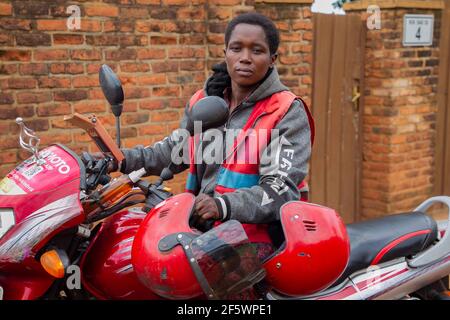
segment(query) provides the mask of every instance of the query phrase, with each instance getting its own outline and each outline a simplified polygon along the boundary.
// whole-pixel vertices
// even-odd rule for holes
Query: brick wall
[[[57,142],[65,144],[77,152],[84,150],[94,151],[95,147],[81,130],[69,126],[62,121],[63,115],[74,113],[96,113],[113,136],[114,134],[114,119],[98,85],[98,70],[101,64],[106,63],[118,73],[124,87],[125,99],[122,127],[123,146],[129,147],[139,144],[147,145],[159,140],[176,128],[186,102],[194,91],[202,87],[212,63],[220,61],[223,55],[223,34],[227,21],[240,12],[256,10],[267,14],[275,20],[281,32],[282,41],[278,65],[284,81],[293,91],[309,100],[311,95],[311,52],[312,42],[310,1],[305,0],[295,4],[266,4],[248,0],[114,0],[69,2],[81,8],[81,30],[69,31],[66,25],[68,4],[63,1],[31,1],[1,1],[0,9],[0,177],[4,175],[20,161],[30,156],[18,148],[18,129],[13,120],[19,116],[24,118],[27,124],[37,132],[43,145]],[[180,175],[171,185],[176,193],[181,191],[185,175]]]
[[[436,133],[436,101],[439,55],[440,10],[389,8],[381,8],[381,30],[368,30],[365,52],[365,79],[363,133],[362,218],[372,217],[388,213],[410,211],[421,202],[432,195],[433,188],[434,157]],[[428,47],[402,47],[403,17],[405,13],[435,14],[435,20],[433,45]],[[363,20],[367,19],[367,14],[361,13]]]

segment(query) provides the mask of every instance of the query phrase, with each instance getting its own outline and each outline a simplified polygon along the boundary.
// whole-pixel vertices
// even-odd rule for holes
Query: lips
[[[247,77],[251,76],[253,73],[254,72],[250,69],[244,68],[237,68],[236,71],[236,73],[242,76]]]

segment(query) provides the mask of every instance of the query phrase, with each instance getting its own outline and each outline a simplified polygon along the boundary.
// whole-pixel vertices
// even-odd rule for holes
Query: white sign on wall
[[[434,15],[405,14],[403,24],[403,46],[431,46],[433,41],[433,35]]]

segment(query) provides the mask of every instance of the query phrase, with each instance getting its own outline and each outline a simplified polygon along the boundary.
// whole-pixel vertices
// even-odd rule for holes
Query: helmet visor
[[[195,261],[191,260],[194,271],[205,293],[209,299],[226,299],[252,286],[264,278],[265,272],[257,255],[256,248],[250,243],[246,234],[241,224],[235,220],[230,220],[212,229],[193,240],[190,245],[191,253]]]

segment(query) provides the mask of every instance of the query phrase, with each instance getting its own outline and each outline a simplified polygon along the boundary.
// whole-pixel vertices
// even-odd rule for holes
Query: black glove
[[[223,92],[226,88],[231,86],[231,79],[229,75],[227,70],[226,63],[222,62],[223,63],[216,64],[211,67],[214,73],[209,80],[207,84],[206,89],[208,95],[218,96],[223,98]]]

